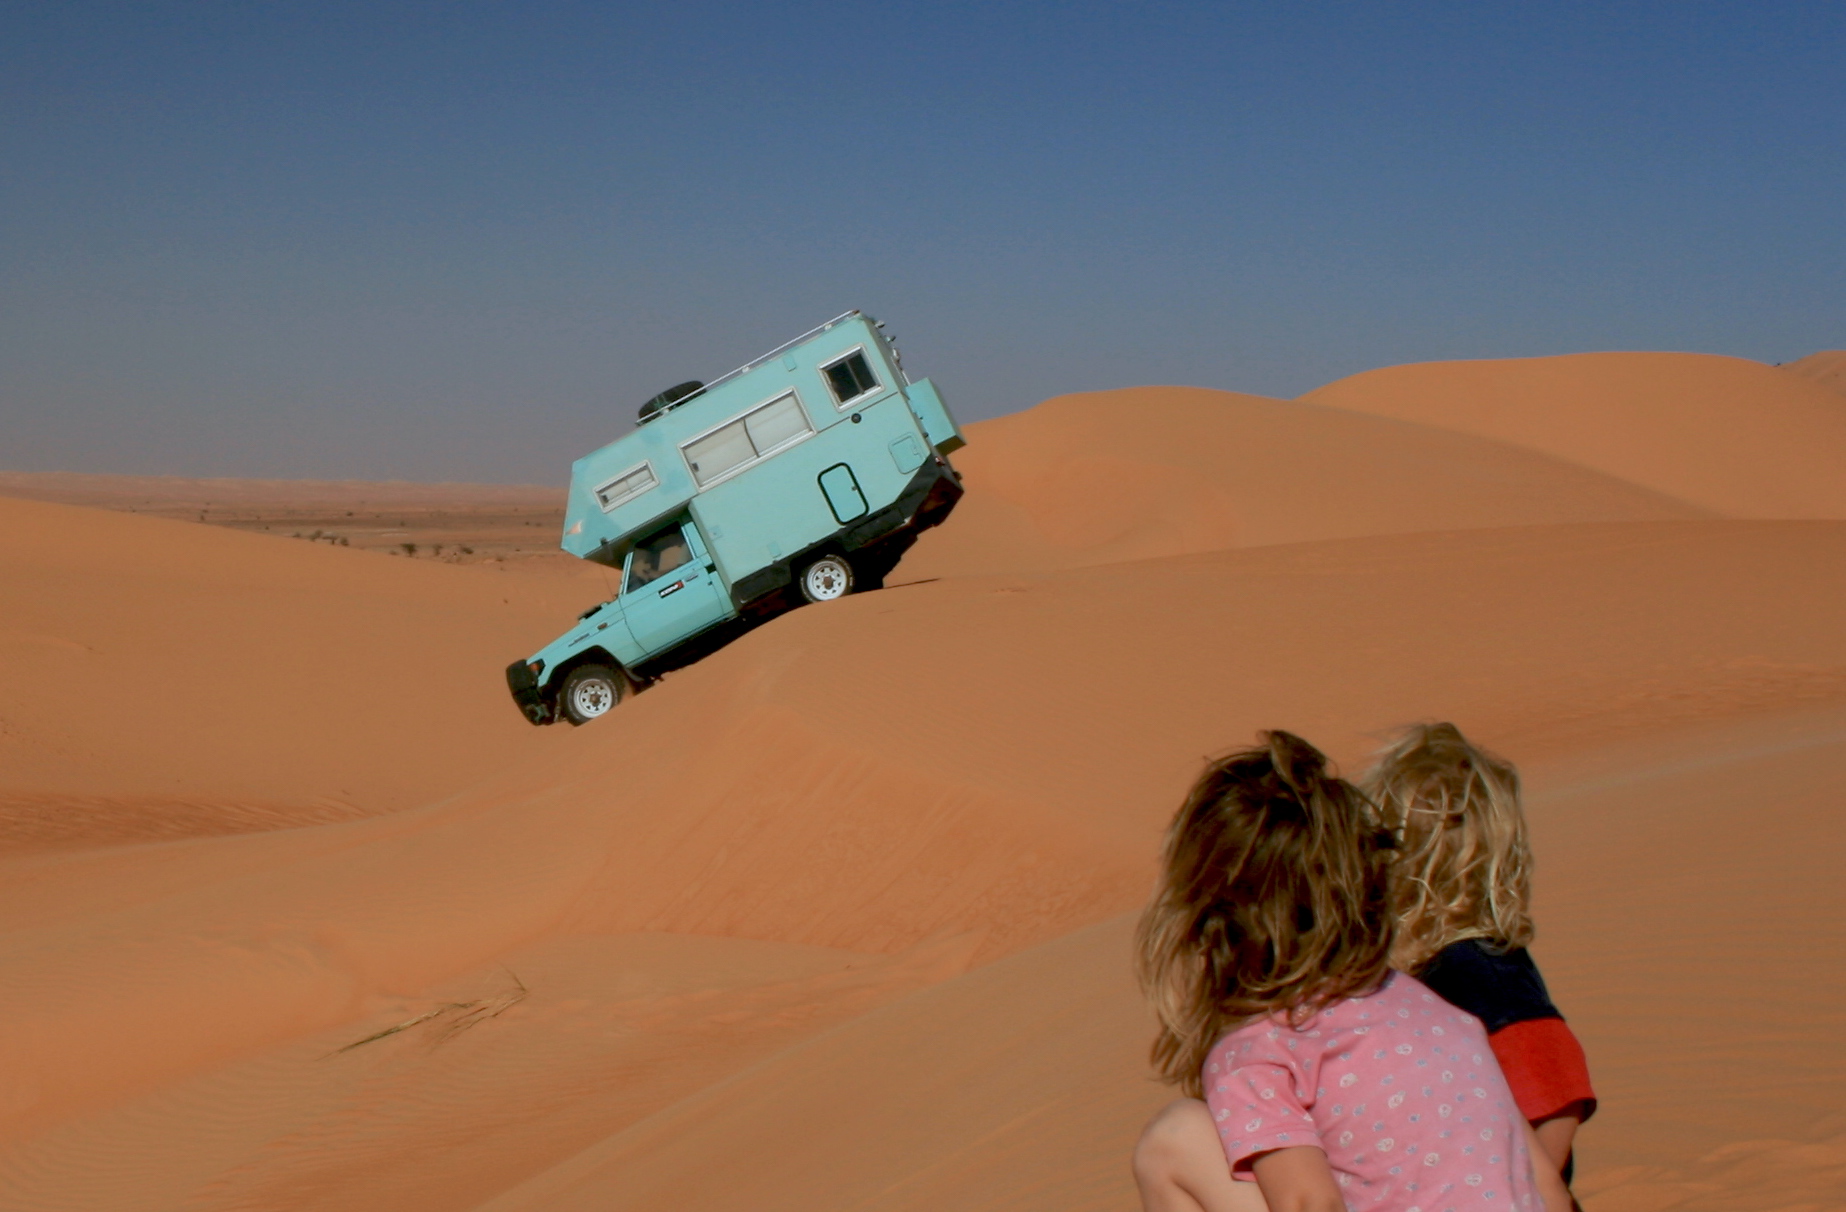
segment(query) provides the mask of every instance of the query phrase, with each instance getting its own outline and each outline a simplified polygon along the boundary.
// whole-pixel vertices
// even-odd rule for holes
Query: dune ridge
[[[1811,354],[1794,362],[1783,364],[1780,369],[1802,376],[1831,390],[1846,394],[1846,350],[1828,350]]]
[[[957,463],[973,490],[961,508],[970,521],[926,535],[902,567],[902,578],[1021,572],[1121,562],[1189,552],[1372,535],[1530,524],[1707,517],[1712,512],[1545,455],[1403,421],[1238,393],[1176,386],[1058,396],[1026,412],[984,423]]]
[[[1598,353],[1541,358],[1419,364],[1365,372],[1304,394],[1303,402],[1407,420],[1521,446],[1612,475],[1722,516],[1766,518],[1846,518],[1846,482],[1837,472],[1846,451],[1846,419],[1833,392],[1798,375],[1739,358],[1669,353]]]

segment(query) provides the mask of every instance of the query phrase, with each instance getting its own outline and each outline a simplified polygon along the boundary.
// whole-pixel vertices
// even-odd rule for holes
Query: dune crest
[[[900,579],[1082,567],[1195,552],[1359,536],[1531,524],[1702,517],[1708,511],[1547,456],[1426,426],[1245,394],[1181,387],[1145,387],[1060,396],[1020,413],[970,426],[970,446],[955,456],[970,490],[948,525],[926,534],[900,571]]]
[[[1723,516],[1750,518],[1846,518],[1846,413],[1826,387],[1744,358],[1669,353],[1597,353],[1554,357],[1418,364],[1368,371],[1309,392],[1301,402],[1402,419],[1523,447],[1602,472]]]
[[[1783,364],[1779,369],[1798,375],[1836,392],[1846,394],[1846,350],[1819,351],[1794,362]]]

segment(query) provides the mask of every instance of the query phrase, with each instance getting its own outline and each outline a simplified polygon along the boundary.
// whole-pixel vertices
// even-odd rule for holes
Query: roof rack
[[[666,405],[651,416],[650,420],[663,415],[709,392],[720,384],[756,368],[794,347],[852,317],[863,314],[859,309],[851,309],[778,346],[770,351],[704,385],[703,389],[671,404]]]

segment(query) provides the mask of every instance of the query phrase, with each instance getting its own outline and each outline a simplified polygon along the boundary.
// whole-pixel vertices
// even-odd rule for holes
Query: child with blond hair
[[[1511,764],[1470,742],[1452,723],[1428,723],[1406,728],[1380,754],[1360,783],[1396,842],[1391,901],[1395,935],[1390,958],[1393,968],[1412,973],[1443,998],[1482,1021],[1496,1057],[1525,1118],[1532,1123],[1547,1155],[1569,1181],[1574,1133],[1597,1107],[1583,1050],[1552,1001],[1527,948],[1535,934],[1530,909],[1531,855],[1517,771]]]
[[[1136,1176],[1148,1212],[1216,1212],[1267,1207],[1275,1212],[1439,1212],[1501,1208],[1519,1212],[1565,1212],[1570,1202],[1555,1168],[1532,1164],[1539,1147],[1496,1063],[1482,1025],[1391,965],[1393,842],[1358,789],[1331,774],[1321,752],[1288,732],[1268,732],[1258,747],[1209,763],[1168,829],[1158,890],[1137,931],[1137,966],[1161,1026],[1152,1054],[1160,1075],[1189,1095],[1157,1116],[1136,1152]]]

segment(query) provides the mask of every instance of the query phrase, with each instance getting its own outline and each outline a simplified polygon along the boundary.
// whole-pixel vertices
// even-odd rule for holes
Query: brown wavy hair
[[[1162,1079],[1198,1097],[1205,1056],[1223,1035],[1257,1016],[1280,1013],[1297,1025],[1326,1005],[1373,988],[1385,977],[1391,938],[1388,910],[1389,838],[1378,830],[1359,791],[1328,771],[1327,759],[1310,743],[1284,731],[1260,733],[1258,746],[1209,762],[1171,823],[1166,836],[1160,882],[1137,930],[1137,974],[1161,1024],[1151,1058]]]
[[[1405,729],[1380,752],[1361,783],[1398,844],[1392,883],[1392,910],[1395,926],[1392,966],[1413,973],[1446,946],[1464,939],[1478,938],[1501,950],[1527,946],[1535,934],[1529,906],[1532,860],[1517,771],[1510,763],[1473,744],[1451,723],[1423,723]]]

